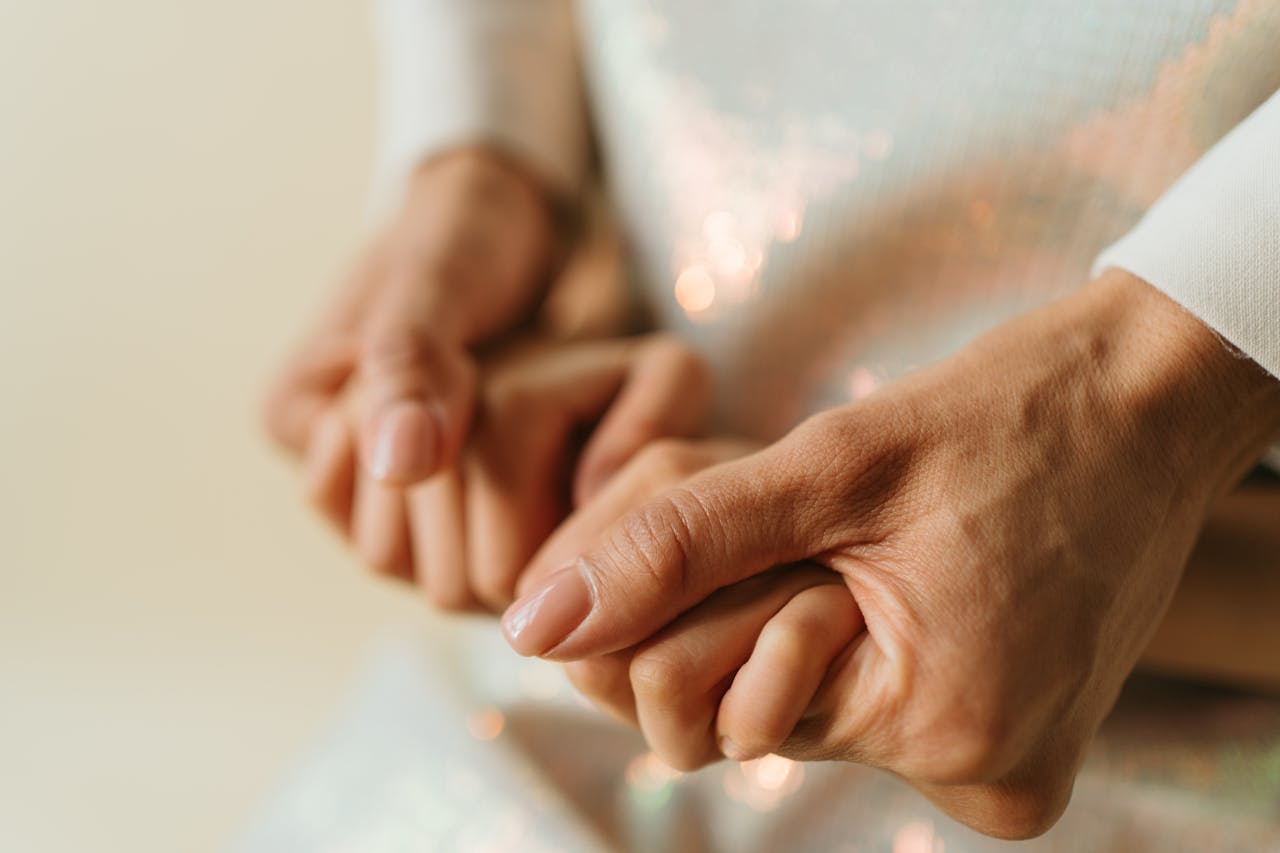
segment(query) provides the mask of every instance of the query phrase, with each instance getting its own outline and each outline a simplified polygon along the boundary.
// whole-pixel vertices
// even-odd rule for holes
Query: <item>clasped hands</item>
[[[881,767],[902,777],[954,817],[992,836],[1027,837],[1047,829],[1064,808],[1085,749],[1159,622],[1210,505],[1254,460],[1280,425],[1277,384],[1250,363],[1232,357],[1199,322],[1133,276],[1113,270],[1067,299],[1003,325],[958,353],[862,400],[815,416],[769,446],[705,434],[710,391],[707,371],[691,352],[667,337],[483,347],[529,315],[551,264],[554,225],[546,200],[519,170],[483,152],[463,152],[421,170],[402,210],[284,373],[269,401],[266,420],[276,438],[303,458],[308,495],[374,569],[413,581],[441,609],[504,611],[502,627],[517,652],[560,660],[579,689],[610,714],[639,727],[658,756],[679,769],[776,752],[800,760],[845,760]]]

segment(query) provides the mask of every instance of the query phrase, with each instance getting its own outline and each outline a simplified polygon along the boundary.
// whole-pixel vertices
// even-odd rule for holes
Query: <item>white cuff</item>
[[[1108,267],[1117,267],[1135,274],[1170,296],[1273,375],[1280,378],[1280,91],[1224,137],[1158,200],[1134,229],[1099,255],[1092,268],[1095,276]],[[1280,472],[1279,444],[1264,457],[1263,463]]]
[[[573,197],[581,189],[587,169],[588,138],[574,22],[569,0],[378,0],[375,23],[380,56],[380,128],[371,203],[376,216],[397,206],[409,175],[424,159],[458,144],[482,142],[495,145],[526,165],[560,197]]]
[[[1108,266],[1128,270],[1173,298],[1269,372],[1280,378],[1280,91],[1223,138],[1190,169],[1154,204],[1134,229],[1100,254],[1093,266],[1095,276]]]

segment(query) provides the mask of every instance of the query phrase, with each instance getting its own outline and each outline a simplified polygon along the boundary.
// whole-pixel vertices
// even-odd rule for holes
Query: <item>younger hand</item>
[[[548,274],[554,246],[554,229],[547,197],[527,174],[484,148],[452,151],[423,165],[412,179],[402,207],[371,244],[326,312],[285,367],[267,399],[264,416],[270,434],[295,455],[304,455],[322,416],[344,398],[366,488],[378,483],[406,486],[450,465],[464,441],[472,413],[476,369],[470,347],[510,329],[529,313]]]
[[[419,485],[402,490],[367,484],[356,473],[356,451],[340,409],[323,419],[308,454],[308,491],[315,506],[349,537],[366,563],[381,572],[417,582],[431,602],[442,609],[499,611],[511,602],[517,581],[533,554],[575,503],[584,504],[645,444],[664,437],[697,435],[703,428],[710,404],[710,378],[700,359],[675,339],[659,336],[570,343],[528,342],[510,348],[481,366],[476,419],[456,462]]]

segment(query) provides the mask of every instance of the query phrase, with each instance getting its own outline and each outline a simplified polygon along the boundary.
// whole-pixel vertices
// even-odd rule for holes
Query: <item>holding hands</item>
[[[375,571],[416,582],[430,601],[441,609],[500,611],[511,602],[520,570],[575,502],[585,501],[642,446],[659,437],[696,435],[703,427],[710,403],[709,378],[700,360],[666,336],[571,343],[513,339],[513,332],[529,325],[551,272],[553,229],[547,202],[529,178],[491,154],[469,150],[429,163],[418,173],[399,214],[381,235],[325,317],[296,353],[267,401],[266,420],[274,437],[302,460],[308,498]]]
[[[1064,808],[1086,747],[1158,625],[1211,503],[1254,462],[1280,427],[1280,387],[1258,367],[1227,352],[1208,329],[1140,280],[1114,270],[1062,302],[1007,323],[959,353],[856,403],[815,416],[767,448],[732,439],[703,439],[711,395],[707,371],[685,348],[665,337],[570,343],[511,342],[509,333],[527,322],[550,272],[554,230],[547,202],[527,178],[491,156],[473,152],[438,161],[420,173],[406,206],[284,375],[268,406],[268,424],[281,443],[305,459],[309,497],[374,569],[417,582],[435,605],[448,610],[506,610],[502,627],[515,650],[564,662],[575,684],[606,711],[640,728],[658,755],[679,769],[776,752],[800,760],[846,760],[885,768],[908,781],[954,817],[988,834],[1023,838],[1045,830]]]
[[[1112,272],[1066,301],[1003,326],[957,355],[855,404],[817,416],[763,451],[707,468],[627,512],[618,522],[576,544],[581,557],[564,566],[565,545],[533,568],[527,593],[503,618],[509,640],[519,652],[569,662],[578,684],[613,713],[636,721],[661,758],[688,770],[725,755],[743,759],[774,751],[801,760],[838,759],[884,767],[904,778],[958,819],[988,834],[1019,838],[1043,832],[1065,807],[1082,754],[1165,611],[1210,503],[1251,465],[1280,426],[1280,389],[1261,369],[1228,353],[1208,330],[1144,282]]]

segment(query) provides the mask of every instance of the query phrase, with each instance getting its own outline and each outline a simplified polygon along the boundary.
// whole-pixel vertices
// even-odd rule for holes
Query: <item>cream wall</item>
[[[322,729],[373,633],[386,622],[419,618],[415,602],[363,578],[299,505],[288,468],[265,447],[252,417],[264,373],[282,351],[358,236],[371,124],[371,56],[364,3],[305,0],[0,0],[0,764],[0,851],[214,850],[235,834],[262,796]]]

